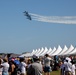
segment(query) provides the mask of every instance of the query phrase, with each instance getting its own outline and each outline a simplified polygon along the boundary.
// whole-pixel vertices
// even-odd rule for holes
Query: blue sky
[[[68,48],[71,44],[74,46],[76,46],[76,18],[72,20],[74,20],[74,25],[73,23],[69,24],[61,23],[48,22],[42,21],[38,21],[39,18],[37,18],[37,20],[34,19],[30,21],[31,20],[26,19],[26,15],[25,17],[23,13],[25,11],[27,11],[32,14],[36,14],[41,16],[39,17],[43,16],[42,18],[43,20],[45,16],[48,18],[53,16],[55,18],[57,16],[59,17],[57,18],[61,18],[61,16],[65,16],[76,17],[76,0],[45,0],[1,0],[0,3],[0,52],[8,53],[12,52],[10,53],[19,53],[28,52],[32,52],[33,49],[36,49],[44,47],[51,48],[49,47],[53,48],[54,46],[57,47],[59,45],[63,48],[65,44]],[[35,16],[30,16],[33,17]],[[57,19],[59,20],[61,19]]]

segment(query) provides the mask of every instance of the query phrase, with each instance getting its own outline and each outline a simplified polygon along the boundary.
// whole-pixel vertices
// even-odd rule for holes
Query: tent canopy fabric
[[[59,45],[56,51],[54,51],[56,52],[51,55],[55,56],[53,55],[58,55],[61,51],[62,49],[60,45]]]
[[[20,55],[19,57],[25,57],[23,56],[27,57],[35,55],[40,56],[44,56],[45,54],[49,54],[50,56],[61,55],[66,55],[70,54],[68,55],[72,54],[71,55],[76,53],[76,48],[72,45],[70,45],[69,49],[65,44],[63,50],[59,44],[58,48],[54,47],[53,50],[50,46],[49,50],[47,47],[43,48],[43,47],[35,50],[34,48],[32,52]]]

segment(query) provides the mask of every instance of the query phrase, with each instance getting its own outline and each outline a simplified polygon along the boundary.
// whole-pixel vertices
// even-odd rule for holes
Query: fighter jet
[[[27,17],[27,19],[32,20],[31,17],[31,15],[26,11],[22,12],[25,14],[23,15]]]

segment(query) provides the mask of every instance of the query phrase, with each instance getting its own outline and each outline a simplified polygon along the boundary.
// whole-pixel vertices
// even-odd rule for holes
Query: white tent
[[[32,50],[31,54],[32,56],[35,52],[34,48],[33,51]]]
[[[48,49],[47,54],[51,54],[50,53],[52,50],[50,47],[49,50]]]
[[[69,48],[63,55],[67,55],[68,54],[74,49],[73,45],[72,44]]]
[[[43,46],[38,54],[39,57],[43,52],[44,50]]]
[[[51,56],[56,50],[56,48],[55,46],[49,55]]]
[[[27,57],[31,56],[31,53],[26,53],[19,56],[20,57]]]
[[[75,48],[68,54],[75,54],[76,52],[76,48]]]
[[[35,50],[33,48],[32,54]]]
[[[75,54],[76,52],[76,47],[75,49],[73,45],[70,45],[69,50],[66,45],[65,45],[63,49],[62,49],[60,45],[59,45],[57,49],[56,48],[55,46],[52,50],[50,46],[49,50],[47,47],[43,48],[43,46],[40,50],[40,48],[35,50],[33,49],[34,50],[30,53],[26,53],[19,56],[20,57],[24,57],[24,56],[28,57],[34,55],[40,56],[44,56],[45,54],[49,54],[50,56],[59,55],[69,55],[67,54],[71,55],[69,54]]]
[[[55,56],[53,55],[58,55],[62,50],[61,46],[59,45],[57,49],[52,55]]]
[[[39,51],[40,53],[40,47],[37,52],[34,54],[38,56]]]
[[[43,52],[40,56],[44,56],[47,52],[48,50],[46,46]]]
[[[30,55],[32,55],[36,54],[38,50],[37,49]]]
[[[64,52],[68,50],[67,46],[65,45],[63,49],[62,50],[58,55],[63,55]]]

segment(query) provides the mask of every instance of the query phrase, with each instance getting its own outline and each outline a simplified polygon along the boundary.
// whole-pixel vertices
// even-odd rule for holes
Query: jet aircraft
[[[30,15],[27,11],[22,12],[24,13],[24,15],[28,18],[26,19],[32,20],[31,16]]]

